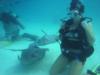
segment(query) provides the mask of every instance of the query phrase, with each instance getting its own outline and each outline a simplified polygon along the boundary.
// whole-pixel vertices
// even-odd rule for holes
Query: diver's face
[[[75,22],[79,22],[82,16],[79,14],[78,10],[72,10],[72,12],[71,10],[69,14],[70,16]]]

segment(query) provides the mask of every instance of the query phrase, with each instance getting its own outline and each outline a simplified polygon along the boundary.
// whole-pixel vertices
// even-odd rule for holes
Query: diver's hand
[[[22,29],[24,30],[25,28],[23,25]]]
[[[21,29],[23,29],[24,31],[25,27],[26,26],[21,25],[20,24]]]
[[[88,26],[88,22],[86,21],[84,21],[81,23],[83,28],[86,28]]]
[[[84,29],[89,28],[87,27],[92,26],[92,22],[87,20],[84,20],[81,24]]]

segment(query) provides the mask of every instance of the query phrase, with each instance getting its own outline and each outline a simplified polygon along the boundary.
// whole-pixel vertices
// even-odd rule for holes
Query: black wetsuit
[[[61,50],[62,54],[68,57],[70,61],[71,60],[77,59],[83,62],[85,61],[87,57],[91,55],[93,52],[93,47],[90,47],[88,42],[87,39],[85,32],[81,25],[81,21],[80,24],[77,28],[76,28],[72,30],[69,29],[73,23],[73,21],[74,20],[70,19],[66,21],[65,21],[64,25],[65,23],[65,28],[64,29],[60,29],[59,31],[61,39],[61,43],[60,47],[61,45]],[[78,50],[80,52],[76,53],[74,53]],[[75,52],[70,50],[77,50]],[[70,40],[73,39],[75,40]]]

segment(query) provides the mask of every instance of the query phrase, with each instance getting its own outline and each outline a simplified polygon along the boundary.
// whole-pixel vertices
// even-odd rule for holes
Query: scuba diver
[[[4,11],[0,13],[0,21],[2,22],[5,33],[5,38],[8,40],[12,40],[13,41],[17,39],[18,39],[20,31],[20,27],[22,29],[24,29],[24,26],[18,21],[17,16],[13,15],[13,13],[12,12]]]
[[[65,72],[67,68],[67,70],[66,75],[80,75],[81,73],[87,58],[91,56],[92,55],[94,51],[94,47],[93,47],[95,39],[93,33],[91,20],[88,20],[87,22],[87,18],[83,17],[84,9],[84,5],[78,0],[72,0],[71,5],[70,3],[69,14],[70,18],[68,20],[64,20],[63,23],[63,24],[59,30],[59,37],[61,42],[60,45],[61,49],[61,53],[51,68],[50,73],[50,75],[58,75],[64,72],[65,69]],[[68,68],[66,67],[69,66]]]

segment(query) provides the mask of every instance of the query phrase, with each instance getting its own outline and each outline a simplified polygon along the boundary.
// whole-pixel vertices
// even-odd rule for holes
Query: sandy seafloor
[[[43,30],[48,34],[58,34],[58,30],[60,26],[60,24],[59,19],[65,16],[66,12],[66,7],[68,6],[69,0],[68,1],[68,2],[63,0],[61,3],[60,1],[57,3],[58,0],[52,1],[47,0],[47,1],[42,2],[42,0],[39,1],[39,2],[39,4],[37,0],[36,3],[31,3],[35,1],[32,1],[23,3],[16,6],[15,5],[14,11],[18,14],[19,14],[21,21],[25,26],[25,30],[22,30],[21,33],[27,32],[28,33],[39,35],[40,37],[44,35],[44,33],[40,31]],[[23,39],[24,40],[16,41],[15,43],[5,46],[1,43],[0,44],[0,75],[50,75],[48,74],[51,67],[51,66],[59,55],[60,54],[60,50],[59,43],[55,43],[44,46],[41,47],[45,48],[49,48],[49,52],[48,50],[44,58],[39,62],[35,64],[29,68],[21,67],[23,66],[19,65],[18,54],[19,56],[21,52],[19,51],[14,52],[6,49],[22,49],[27,48],[30,43],[32,43],[32,41],[30,41]],[[100,15],[100,11],[98,11],[99,7],[98,9],[99,4],[98,0],[93,1],[95,2],[89,3],[89,2],[85,0],[85,5],[87,6],[86,11],[87,9],[86,14],[87,16],[91,16],[93,19],[94,26],[93,27],[95,35],[96,41],[94,46],[95,50],[92,56],[88,58],[86,63],[84,67],[83,73],[88,69],[93,69],[95,65],[100,64],[100,54],[99,56],[100,50],[100,37],[99,33],[100,25],[99,27],[100,23],[99,21]],[[0,33],[1,35],[3,32],[2,27],[0,27],[1,32]],[[56,3],[57,6],[55,6],[55,2]],[[51,7],[50,5],[51,2]],[[59,5],[61,4],[62,6]],[[28,7],[27,5],[28,3]],[[94,13],[91,13],[92,12]]]
[[[14,51],[16,52],[12,51],[6,49],[24,49],[28,47],[31,42],[32,44],[32,41],[27,40],[23,39],[23,40],[18,41],[12,44],[5,46],[4,48],[2,44],[1,46],[0,57],[1,61],[0,59],[0,75],[50,75],[48,74],[51,67],[53,63],[59,55],[60,53],[60,48],[59,43],[55,42],[57,43],[55,43],[43,46],[40,46],[44,48],[49,48],[49,51],[47,51],[45,56],[41,61],[36,64],[32,65],[30,68],[24,67],[23,68],[20,64],[19,66],[20,61],[18,59],[18,55],[22,54],[21,53],[20,51]],[[97,49],[91,57],[87,59],[87,61],[84,67],[83,73],[88,69],[92,69],[95,65],[100,63],[99,59],[98,61],[99,57],[99,39],[98,42],[97,40],[98,44],[96,42],[95,47],[95,49]],[[42,25],[39,32],[38,27],[39,26],[40,28],[39,23],[36,27],[33,28],[31,27],[30,26],[28,31],[28,26],[26,30],[26,31],[30,33],[31,32],[35,29],[38,34],[39,36],[39,33],[42,37],[44,35],[41,31],[42,27]],[[49,31],[46,33],[51,34],[57,34],[57,30],[60,28],[55,26],[57,25],[55,25],[54,29],[53,27],[51,32],[50,27],[46,27],[44,28],[45,32],[47,30]],[[35,34],[34,32],[32,33]],[[50,26],[49,24],[48,26]]]

